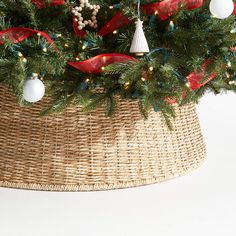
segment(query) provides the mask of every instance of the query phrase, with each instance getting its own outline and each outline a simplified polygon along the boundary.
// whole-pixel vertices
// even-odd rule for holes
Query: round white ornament
[[[37,78],[30,78],[32,79],[27,79],[24,84],[23,91],[23,97],[27,102],[34,103],[40,101],[43,97],[45,93],[45,86],[42,81]]]
[[[210,8],[210,11],[213,16],[219,19],[224,19],[228,17],[233,13],[234,9],[234,2],[231,0],[211,0],[209,8]]]

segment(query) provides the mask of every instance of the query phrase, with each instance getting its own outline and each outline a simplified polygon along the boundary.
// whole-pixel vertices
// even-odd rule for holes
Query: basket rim
[[[97,192],[109,190],[116,190],[130,188],[135,188],[152,185],[155,184],[162,183],[168,180],[173,180],[176,178],[185,176],[192,172],[196,170],[200,167],[205,163],[205,159],[203,159],[194,166],[191,167],[186,170],[184,170],[180,173],[177,173],[170,176],[166,176],[161,178],[149,178],[141,180],[135,180],[122,182],[114,184],[99,184],[71,185],[51,185],[27,183],[20,183],[4,181],[0,181],[0,187],[5,188],[23,190],[41,191],[50,192]],[[206,151],[205,154],[206,156]]]

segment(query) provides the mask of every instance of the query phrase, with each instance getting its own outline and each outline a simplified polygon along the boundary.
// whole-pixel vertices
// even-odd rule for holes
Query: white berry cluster
[[[72,10],[72,14],[77,18],[78,22],[78,29],[81,30],[88,25],[89,26],[96,29],[98,26],[97,22],[97,18],[96,16],[99,11],[100,7],[99,5],[93,5],[89,3],[89,0],[80,0],[80,5],[73,8]],[[90,20],[84,20],[84,19],[82,15],[83,8],[86,8],[84,7],[91,9],[89,10],[93,10],[92,12],[92,16]]]

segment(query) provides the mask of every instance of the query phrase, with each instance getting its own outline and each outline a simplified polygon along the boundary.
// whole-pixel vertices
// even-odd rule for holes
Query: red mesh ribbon
[[[45,1],[41,0],[32,0],[32,4],[33,3],[39,8],[44,8],[45,6]],[[63,0],[52,0],[50,4],[51,5],[53,6],[58,5],[64,5],[65,3],[65,1]]]
[[[84,61],[76,62],[68,62],[69,65],[84,73],[89,74],[97,74],[102,72],[103,71],[103,67],[105,67],[111,64],[124,62],[125,61],[131,61],[138,60],[135,58],[127,55],[121,54],[116,54],[112,53],[110,54],[102,54],[89,59]],[[201,81],[204,77],[204,71],[209,63],[209,61],[208,61],[203,64],[203,71],[201,72],[194,72],[187,76],[187,79],[190,84],[190,89],[195,90],[203,86],[215,78],[218,74],[214,73],[203,83],[201,83]]]
[[[109,54],[102,54],[81,62],[68,62],[69,65],[79,70],[84,73],[89,73],[94,74],[101,73],[103,68],[111,64],[118,63],[130,60],[137,60],[136,58],[123,54],[118,54],[113,53]],[[58,50],[55,45],[53,41],[47,33],[40,31],[27,28],[18,28],[14,27],[6,30],[0,31],[0,45],[4,43],[4,39],[9,40],[13,43],[18,43],[31,36],[39,33],[43,37],[53,46],[55,50]],[[207,81],[203,83],[199,82],[204,78],[204,71],[199,73],[195,72],[191,73],[187,78],[190,84],[190,88],[193,90],[197,89],[204,85],[216,77],[216,74],[212,74]],[[210,61],[207,61],[203,66],[205,70]]]
[[[165,0],[160,2],[142,5],[141,7],[143,11],[147,14],[158,14],[162,20],[165,20],[178,10],[179,4],[181,3],[186,5],[187,9],[192,10],[190,9],[195,9],[201,7],[204,1],[205,0]],[[132,22],[132,21],[122,14],[121,10],[98,32],[99,35],[104,36]],[[75,34],[82,38],[86,36],[86,31],[82,30],[78,30],[78,22],[77,22],[74,17],[73,22],[73,26]],[[42,8],[45,7],[45,1],[41,0],[32,0],[32,1],[38,8]],[[65,0],[52,0],[50,5],[61,5],[65,4]],[[235,9],[233,14],[236,14],[236,2],[235,5]]]
[[[86,35],[87,34],[85,30],[78,30],[78,21],[76,17],[74,17],[73,20],[73,25],[74,33],[81,38],[84,38]]]
[[[107,23],[106,24],[100,31],[99,29],[98,35],[103,36],[104,36],[114,31],[115,30],[125,26],[126,25],[127,25],[131,22],[133,22],[130,19],[123,15],[121,11],[119,12],[117,12],[115,16]],[[86,31],[82,30],[78,30],[78,22],[76,18],[74,18],[73,21],[73,26],[75,34],[82,38],[86,36]]]
[[[131,20],[125,16],[124,16],[122,12],[120,11],[97,33],[102,36],[108,35],[107,34],[112,32],[117,29],[129,24],[130,23],[133,21]]]
[[[0,44],[4,44],[4,41],[7,40],[11,41],[13,43],[18,43],[35,34],[40,34],[40,36],[44,37],[54,48],[56,51],[57,49],[53,41],[47,33],[40,31],[28,28],[14,27],[9,29],[1,31],[0,32]]]
[[[201,7],[203,3],[203,0],[163,0],[165,1],[150,4],[144,5],[142,6],[142,10],[147,14],[153,14],[155,13],[159,15],[162,20],[165,20],[175,12],[177,11],[180,4],[181,3],[185,4],[188,10],[189,9],[193,9]]]
[[[212,80],[216,78],[217,74],[215,73],[214,73],[203,83],[201,83],[201,81],[204,77],[204,72],[194,72],[192,73],[188,76],[187,77],[188,82],[189,80],[190,85],[190,89],[195,90],[205,85]]]
[[[96,56],[85,61],[79,62],[68,62],[68,64],[81,71],[85,73],[94,73],[94,74],[102,72],[102,67],[115,63],[121,62],[129,60],[136,60],[135,58],[122,54],[115,54],[104,54]],[[150,4],[142,5],[142,10],[147,14],[152,14],[156,13],[159,14],[160,18],[164,20],[170,16],[176,11],[177,11],[180,3],[184,3],[188,9],[194,9],[202,6],[204,0],[163,0],[165,1]],[[14,43],[20,42],[34,34],[39,33],[45,38],[47,39],[49,43],[53,45],[56,50],[57,50],[52,40],[49,35],[44,32],[26,28],[11,28],[11,29],[0,31],[0,44],[4,44],[4,38],[8,39]],[[119,28],[123,27],[131,22],[127,17],[122,14],[122,12],[118,12],[98,33],[99,35],[104,36],[110,33]],[[204,70],[201,72],[194,72],[190,74],[187,78],[190,84],[190,88],[193,90],[197,89],[204,85],[216,77],[216,74],[212,74],[203,84],[201,81],[204,77]],[[74,18],[73,25],[75,32],[78,36],[83,37],[86,35],[86,31],[77,29],[77,23]],[[44,1],[40,0],[31,0],[37,7],[41,8],[45,7]],[[52,0],[51,5],[62,5],[66,2],[63,0]],[[235,5],[235,9],[233,14],[236,14],[236,2]],[[206,68],[208,62],[202,66]]]
[[[190,10],[194,9],[199,8],[203,5],[204,0],[165,0],[160,2],[142,5],[141,7],[143,11],[147,14],[158,14],[159,16],[162,20],[166,20],[178,10],[180,3],[185,4],[186,8]],[[118,12],[99,32],[100,36],[104,36],[132,22],[132,21],[122,14],[122,12]],[[236,2],[235,4],[235,9],[233,14],[235,14],[236,16]]]
[[[205,75],[205,73],[203,73],[207,70],[207,66],[210,64],[210,60],[206,60],[203,64],[202,67],[204,69],[200,72],[194,72],[187,76],[187,80],[188,80],[190,84],[190,88],[193,90],[195,90],[205,85],[209,82],[215,78],[216,78],[217,74],[216,73],[212,73],[207,80],[205,80],[202,84],[201,82]]]
[[[134,60],[138,60],[133,57],[123,54],[118,54],[113,53],[109,54],[102,54],[89,59],[84,61],[78,62],[68,62],[68,64],[77,69],[85,73],[95,74],[100,73],[103,71],[103,67],[105,67],[111,64],[124,62],[125,61]]]
[[[193,9],[201,7],[203,3],[203,0],[163,0],[165,1],[155,3],[147,4],[141,6],[142,10],[147,14],[158,14],[162,20],[165,20],[175,12],[177,11],[180,3],[184,3],[188,9]],[[132,21],[122,14],[121,10],[98,32],[99,35],[104,36],[132,22]]]

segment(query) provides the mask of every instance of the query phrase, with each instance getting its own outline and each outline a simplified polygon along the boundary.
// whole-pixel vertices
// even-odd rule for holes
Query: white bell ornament
[[[130,51],[130,53],[133,53],[137,55],[138,56],[142,56],[145,54],[143,53],[148,53],[150,51],[149,48],[146,37],[145,36],[143,29],[143,23],[139,18],[136,22],[136,31],[135,31],[131,46]]]

